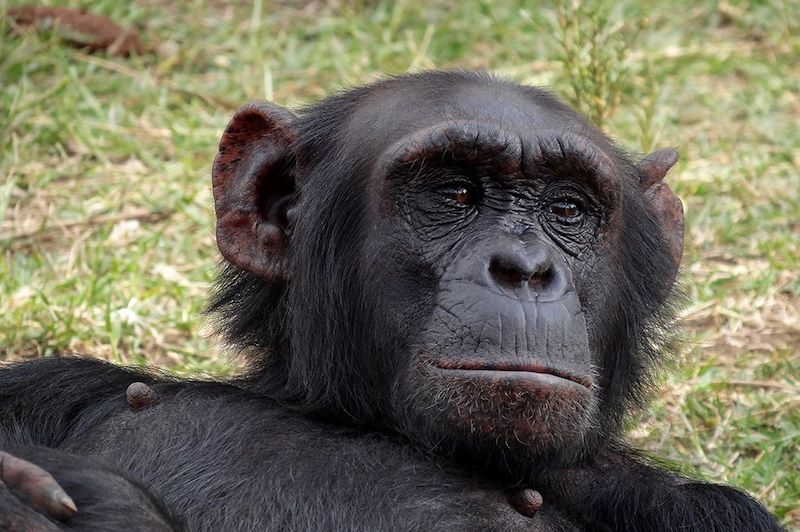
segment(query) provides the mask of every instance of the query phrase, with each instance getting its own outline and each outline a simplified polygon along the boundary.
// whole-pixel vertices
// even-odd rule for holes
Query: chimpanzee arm
[[[627,451],[605,451],[589,464],[578,468],[557,470],[548,473],[542,478],[544,499],[555,498],[585,520],[601,529],[634,531],[675,530],[730,531],[735,530],[752,532],[784,530],[761,504],[742,491],[731,487],[688,479],[645,464]]]
[[[16,443],[27,443],[56,448],[62,445],[65,440],[90,428],[124,403],[124,391],[133,382],[151,383],[154,379],[149,375],[112,365],[99,360],[82,358],[45,358],[8,366],[0,369],[0,443],[0,450]]]
[[[126,473],[95,460],[56,449],[84,434],[110,414],[125,407],[125,391],[132,382],[150,383],[153,377],[96,360],[76,358],[47,358],[6,367],[0,370],[0,452],[0,529],[10,530],[175,530],[179,528],[157,497],[144,485]],[[77,512],[70,512],[70,502],[77,506]]]
[[[143,484],[125,473],[98,461],[53,449],[25,445],[0,454],[0,529],[12,532],[34,530],[48,531],[71,530],[120,530],[164,532],[182,530],[182,526],[161,501]]]

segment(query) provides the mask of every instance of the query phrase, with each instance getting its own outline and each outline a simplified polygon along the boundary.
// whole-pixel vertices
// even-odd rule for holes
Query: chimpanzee
[[[209,307],[224,338],[250,363],[247,374],[227,382],[182,381],[82,358],[50,358],[13,365],[0,371],[0,479],[0,524],[8,530],[702,530],[749,531],[782,529],[761,504],[734,488],[691,480],[655,466],[624,443],[622,422],[644,405],[653,369],[659,367],[683,240],[683,207],[662,179],[678,158],[675,150],[661,150],[636,163],[596,128],[548,93],[480,73],[430,72],[392,78],[332,96],[296,114],[264,101],[244,106],[226,126],[212,170],[218,245],[226,261]]]

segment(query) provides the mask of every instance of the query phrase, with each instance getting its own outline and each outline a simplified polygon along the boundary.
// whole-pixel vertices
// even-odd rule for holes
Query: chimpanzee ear
[[[669,243],[676,271],[680,264],[683,252],[684,232],[684,217],[683,206],[680,199],[674,194],[663,180],[669,170],[677,163],[679,156],[677,149],[669,148],[654,152],[648,155],[638,164],[640,189],[661,223],[664,235]]]
[[[293,203],[296,189],[294,170],[294,158],[290,148],[297,137],[295,126],[297,117],[286,109],[267,102],[255,102],[243,106],[230,121],[222,136],[212,172],[213,193],[217,220],[216,230],[217,244],[223,256],[234,265],[270,281],[278,281],[286,279],[286,259],[288,242],[287,225],[287,211]]]

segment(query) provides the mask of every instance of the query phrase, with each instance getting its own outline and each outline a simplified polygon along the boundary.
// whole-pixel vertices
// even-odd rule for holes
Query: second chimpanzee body
[[[643,404],[651,370],[660,355],[660,332],[668,321],[669,300],[682,249],[683,219],[681,204],[661,180],[677,158],[674,151],[655,152],[637,164],[576,113],[544,92],[478,74],[437,72],[391,79],[329,98],[297,116],[270,103],[247,105],[234,117],[223,136],[213,173],[218,245],[227,261],[211,306],[224,336],[249,359],[251,371],[228,383],[174,381],[86,359],[48,359],[16,365],[0,372],[0,468],[0,523],[9,529],[282,530],[780,530],[779,525],[757,502],[733,488],[688,480],[645,464],[623,442],[619,430],[626,415]]]
[[[14,523],[41,526],[32,530],[446,530],[546,531],[687,529],[692,530],[780,530],[757,502],[733,488],[689,481],[642,465],[624,452],[605,450],[577,467],[552,468],[533,484],[546,498],[540,508],[528,513],[513,500],[525,487],[515,481],[479,474],[467,467],[436,456],[407,441],[317,419],[311,419],[264,396],[236,386],[217,383],[158,382],[146,376],[94,360],[64,359],[27,363],[4,394],[57,382],[62,403],[55,410],[50,401],[54,389],[13,400],[15,410],[28,414],[27,422],[47,430],[16,428],[6,433],[4,448],[47,469],[74,499],[79,511],[65,522],[47,521],[21,506],[11,491],[0,492],[0,521],[7,530],[29,530]],[[132,382],[146,382],[158,395],[159,403],[137,410],[132,409],[123,392]]]

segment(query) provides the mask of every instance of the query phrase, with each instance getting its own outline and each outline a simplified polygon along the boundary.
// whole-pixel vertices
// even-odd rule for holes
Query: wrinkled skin
[[[332,97],[297,114],[264,101],[242,107],[226,128],[212,169],[218,245],[226,262],[210,305],[222,335],[251,362],[245,377],[222,383],[174,381],[83,359],[51,359],[18,365],[0,372],[0,444],[31,473],[50,472],[52,483],[16,482],[16,493],[0,491],[0,516],[22,531],[45,519],[53,529],[280,530],[780,530],[762,506],[736,489],[688,480],[648,465],[623,442],[620,423],[643,403],[651,369],[662,354],[661,332],[669,323],[669,301],[683,246],[682,204],[662,179],[677,160],[676,150],[657,151],[636,164],[584,118],[542,91],[476,74],[433,72],[391,79]],[[60,514],[41,501],[64,500],[56,482],[78,510]]]

